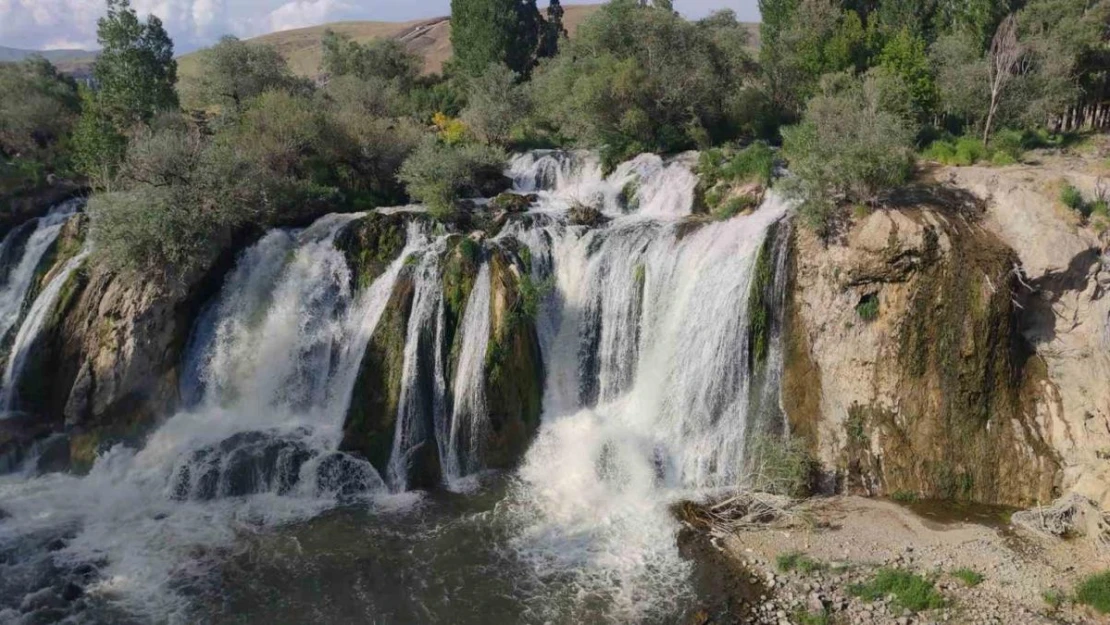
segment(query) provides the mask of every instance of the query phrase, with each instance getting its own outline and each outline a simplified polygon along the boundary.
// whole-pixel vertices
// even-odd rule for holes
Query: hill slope
[[[450,22],[448,17],[406,22],[386,22],[360,21],[340,22],[268,34],[249,40],[274,46],[288,61],[295,74],[312,78],[318,74],[322,58],[322,38],[325,30],[330,29],[361,43],[382,38],[392,38],[402,40],[409,49],[425,59],[425,73],[438,73],[452,54],[450,38]],[[571,37],[583,21],[598,9],[600,5],[569,5],[565,7],[564,23]],[[179,76],[184,79],[197,75],[197,54],[193,53],[179,57]]]
[[[0,46],[0,62],[16,62],[21,61],[32,55],[39,55],[56,64],[63,61],[69,61],[86,58],[93,56],[95,53],[87,50],[71,49],[45,50],[40,51],[36,50],[27,50]]]

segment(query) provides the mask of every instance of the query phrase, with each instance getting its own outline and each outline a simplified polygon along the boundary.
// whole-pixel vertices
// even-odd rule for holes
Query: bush
[[[523,90],[517,83],[519,76],[503,65],[493,65],[480,75],[471,79],[467,93],[467,107],[462,111],[461,119],[477,139],[490,145],[505,145],[510,141],[514,127],[528,115],[528,100]]]
[[[962,581],[967,587],[973,587],[978,585],[983,582],[985,578],[981,573],[969,568],[961,568],[951,572],[952,576]]]
[[[1042,598],[1046,605],[1053,610],[1057,609],[1063,605],[1067,599],[1067,598],[1064,592],[1055,588],[1051,588],[1042,592]]]
[[[891,499],[896,502],[904,504],[911,504],[917,502],[919,498],[916,492],[907,490],[898,490],[891,495]]]
[[[199,108],[215,107],[237,114],[242,111],[249,101],[267,91],[282,90],[306,92],[311,89],[311,83],[294,77],[280,53],[270,45],[243,42],[232,36],[226,36],[215,45],[198,53],[198,67],[195,78],[184,80],[180,88],[184,105]]]
[[[32,57],[21,63],[0,63],[0,157],[20,157],[41,160],[53,157],[52,148],[70,133],[81,110],[77,87],[72,79],[59,73],[53,65],[41,57]]]
[[[943,608],[946,604],[944,598],[937,592],[932,581],[907,571],[895,569],[881,569],[866,583],[849,586],[849,593],[866,601],[876,601],[892,595],[894,605],[913,612]]]
[[[866,322],[872,322],[878,318],[880,310],[880,302],[877,294],[870,294],[863,297],[857,305],[856,308],[857,313],[862,320]]]
[[[481,180],[494,174],[500,175],[506,155],[498,149],[476,144],[446,145],[434,139],[425,139],[403,164],[398,175],[412,198],[425,203],[433,216],[441,219],[449,217],[454,209],[454,200],[465,194],[478,196],[482,193]]]
[[[985,154],[985,150],[982,143],[979,139],[967,136],[958,138],[955,144],[955,155],[952,165],[969,166],[974,164],[983,159]]]
[[[913,168],[913,132],[902,117],[882,109],[879,86],[872,76],[835,75],[823,80],[823,93],[811,99],[801,124],[783,129],[784,151],[795,177],[786,181],[785,192],[801,201],[800,212],[808,224],[820,233],[826,235],[840,205],[847,203],[875,204],[883,194],[908,182]]]
[[[751,443],[749,466],[750,482],[747,486],[756,491],[795,497],[808,496],[817,464],[801,439],[765,434],[754,436]]]
[[[1076,589],[1074,598],[1077,603],[1089,606],[1101,614],[1110,614],[1110,570],[1089,576],[1082,581]]]

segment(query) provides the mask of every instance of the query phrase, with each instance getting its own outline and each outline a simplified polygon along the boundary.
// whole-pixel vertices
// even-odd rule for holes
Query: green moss
[[[874,601],[893,596],[892,604],[912,612],[943,608],[946,604],[944,598],[936,591],[933,581],[907,571],[895,569],[881,569],[866,583],[849,586],[849,593],[866,601]]]
[[[618,199],[625,212],[633,212],[639,208],[639,199],[638,194],[640,186],[640,179],[633,179],[626,183],[622,188]]]
[[[407,236],[407,224],[403,215],[386,215],[378,213],[372,213],[350,224],[337,236],[335,245],[344,255],[352,274],[354,286],[359,289],[368,288],[400,254],[404,247]]]
[[[769,229],[756,261],[748,301],[749,337],[749,352],[754,371],[755,366],[765,362],[769,351],[771,336],[771,320],[774,313],[771,309],[774,284],[774,243],[777,226]]]
[[[1086,577],[1076,588],[1074,598],[1077,603],[1091,607],[1100,614],[1110,614],[1110,570]]]
[[[870,294],[863,296],[856,307],[856,311],[861,320],[868,323],[875,321],[878,318],[880,309],[880,302],[877,294]]]

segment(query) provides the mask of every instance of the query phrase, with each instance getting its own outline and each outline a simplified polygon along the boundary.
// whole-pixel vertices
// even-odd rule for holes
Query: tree
[[[392,39],[381,39],[362,44],[327,29],[323,38],[323,71],[331,77],[344,76],[355,76],[364,80],[377,79],[395,82],[406,89],[416,82],[423,65],[423,59],[407,50],[402,42]]]
[[[485,143],[495,145],[505,145],[509,141],[513,127],[528,115],[528,100],[521,87],[516,84],[519,76],[503,65],[493,65],[480,75],[470,79],[467,95],[467,105],[462,114],[462,121],[479,140]]]
[[[285,60],[273,47],[262,44],[246,43],[232,36],[225,36],[214,46],[198,53],[199,69],[198,76],[189,89],[185,90],[190,104],[197,107],[218,106],[238,114],[243,110],[247,102],[268,90],[307,89],[307,85],[293,76]]]
[[[899,31],[887,41],[879,55],[879,66],[899,77],[905,84],[909,91],[909,99],[913,114],[919,122],[927,122],[934,112],[937,105],[938,96],[933,67],[928,56],[924,39],[906,27]]]
[[[127,0],[107,0],[108,14],[98,20],[97,36],[101,51],[93,67],[93,74],[98,86],[97,98],[100,109],[121,130],[136,122],[146,122],[159,110],[177,107],[178,101],[174,86],[177,80],[177,64],[173,57],[173,44],[158,17],[151,14],[143,24]]]
[[[992,40],[987,63],[990,100],[983,133],[983,143],[989,145],[993,122],[1005,90],[1017,74],[1022,71],[1022,61],[1026,51],[1018,38],[1018,24],[1015,15],[1009,15],[1000,25]]]
[[[901,115],[884,108],[883,80],[890,80],[873,72],[862,77],[847,73],[826,76],[821,82],[821,92],[809,101],[801,124],[783,129],[784,151],[794,177],[787,181],[786,192],[801,201],[800,212],[809,224],[823,234],[827,234],[839,208],[846,203],[876,204],[885,192],[903,185],[911,176],[914,160],[913,143],[914,131]]]
[[[465,74],[473,76],[483,72],[492,64],[502,63],[521,76],[528,76],[539,58],[553,54],[557,48],[557,43],[553,46],[548,39],[552,34],[549,24],[540,13],[534,0],[452,0],[451,23],[455,65]],[[559,5],[556,13],[561,23],[562,9]]]
[[[454,201],[462,195],[480,195],[481,180],[491,173],[499,176],[504,164],[505,154],[499,150],[482,145],[471,143],[452,146],[443,145],[433,138],[427,138],[402,165],[398,177],[406,186],[410,196],[414,199],[425,203],[432,214],[440,219],[449,217],[454,209]]]

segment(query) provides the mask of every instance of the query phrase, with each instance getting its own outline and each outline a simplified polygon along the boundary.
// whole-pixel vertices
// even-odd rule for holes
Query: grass
[[[795,571],[798,571],[804,574],[810,574],[815,572],[824,570],[827,566],[818,560],[811,558],[803,553],[799,552],[787,552],[779,555],[776,559],[776,564],[779,571],[783,573]]]
[[[1075,588],[1075,601],[1080,604],[1088,606],[1101,614],[1110,614],[1110,570],[1089,576]]]
[[[902,570],[884,568],[877,571],[868,583],[852,585],[848,590],[851,594],[866,601],[875,601],[892,595],[894,605],[912,612],[943,608],[946,604],[945,600],[935,588],[933,581],[921,576]]]
[[[985,578],[982,574],[970,568],[965,567],[952,571],[951,575],[960,580],[968,587],[973,587],[979,585]]]
[[[1066,602],[1066,596],[1064,592],[1055,588],[1051,588],[1042,592],[1042,598],[1046,605],[1054,610],[1059,608]]]
[[[877,294],[870,294],[863,297],[857,305],[856,310],[860,318],[866,322],[871,322],[878,318],[879,314],[880,306],[879,300]]]
[[[891,499],[896,502],[905,504],[916,503],[919,498],[916,492],[907,490],[898,490],[891,495]]]
[[[1086,214],[1086,202],[1080,190],[1071,184],[1067,184],[1061,189],[1060,196],[1060,201],[1067,207],[1078,212]]]

